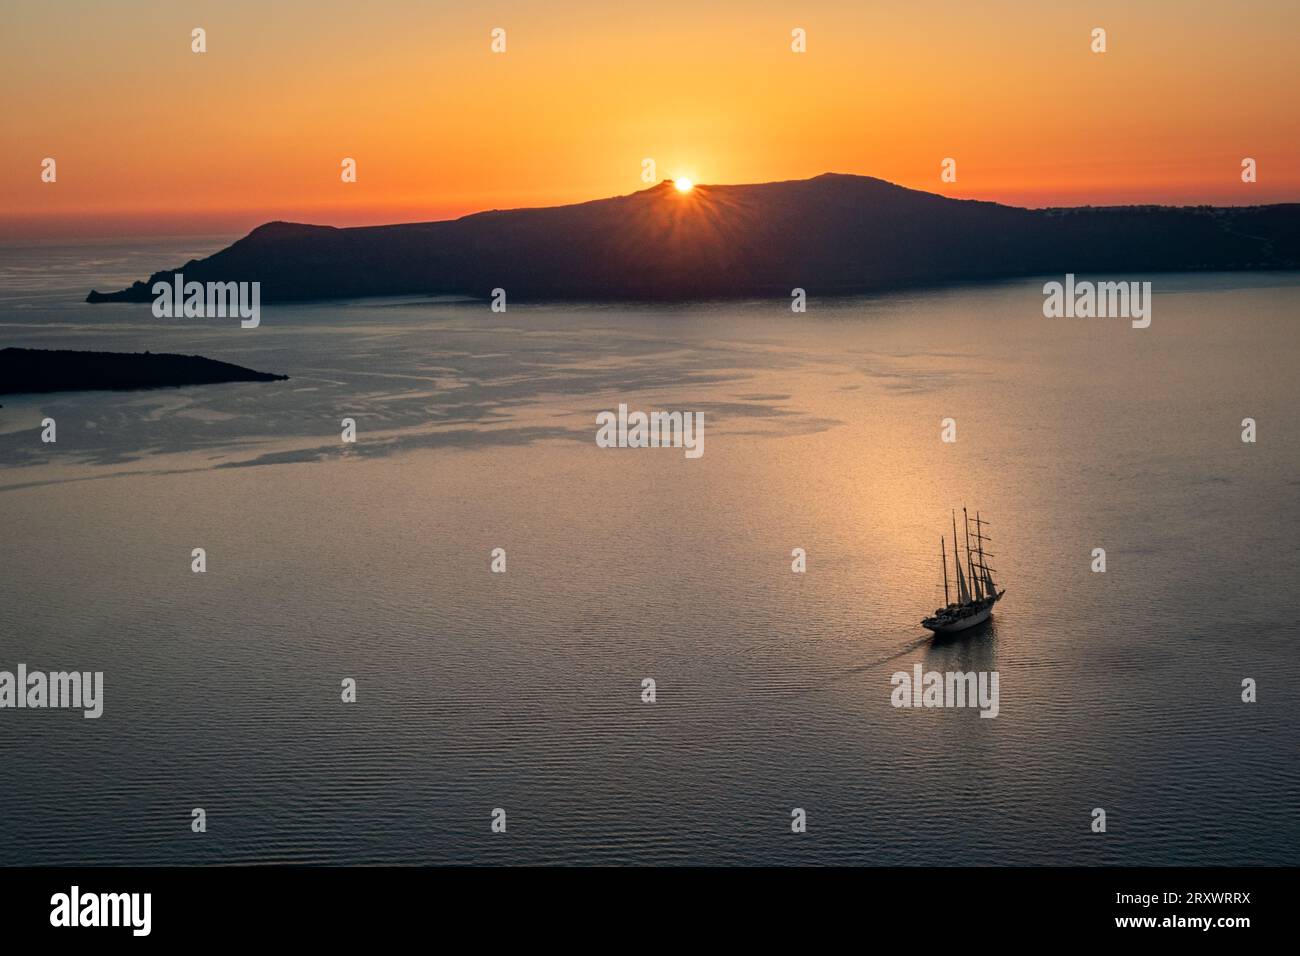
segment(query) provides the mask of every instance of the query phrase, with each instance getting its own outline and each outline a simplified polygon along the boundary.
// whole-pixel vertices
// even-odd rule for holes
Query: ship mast
[[[949,585],[946,560],[946,543],[941,535],[941,559],[943,566],[943,571],[945,594],[945,607],[951,603],[949,595]]]
[[[998,594],[996,586],[991,576],[992,569],[987,565],[987,557],[994,556],[990,553],[986,553],[983,548],[983,542],[991,539],[983,535],[982,530],[983,523],[978,511],[976,521],[977,529],[975,537],[977,542],[976,553],[980,559],[977,568],[980,572],[983,586],[988,595],[992,596]]]
[[[964,604],[969,602],[970,598],[967,586],[962,570],[957,548],[957,536],[955,524],[955,508],[953,512],[954,552],[954,560],[955,572],[957,580],[957,593],[959,603]]]
[[[963,508],[964,527],[968,569],[968,574],[972,587],[974,599],[978,601],[983,599],[985,595],[980,576],[976,574],[970,543],[969,526],[969,520],[966,508]]]

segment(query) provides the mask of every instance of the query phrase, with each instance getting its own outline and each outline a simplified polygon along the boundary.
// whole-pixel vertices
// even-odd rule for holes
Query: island
[[[92,390],[123,390],[239,382],[264,382],[287,380],[288,376],[265,373],[195,355],[144,352],[140,353],[34,349],[9,347],[0,350],[0,394],[21,394]]]
[[[90,291],[87,302],[151,302],[158,282],[170,286],[180,272],[186,282],[259,282],[261,303],[413,294],[494,299],[502,289],[510,303],[546,300],[647,301],[788,297],[799,287],[811,297],[1020,276],[1300,269],[1300,204],[1213,207],[1117,206],[1030,209],[918,191],[867,176],[827,174],[804,180],[745,185],[660,184],[631,194],[564,206],[481,212],[454,220],[346,228],[271,221],[210,256],[164,270],[115,292]]]

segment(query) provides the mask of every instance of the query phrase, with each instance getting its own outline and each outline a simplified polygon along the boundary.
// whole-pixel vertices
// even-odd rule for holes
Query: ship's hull
[[[981,610],[977,611],[970,615],[947,622],[923,622],[923,626],[937,634],[948,634],[962,631],[983,623],[991,617],[992,605]]]
[[[969,629],[987,621],[991,615],[994,605],[1006,591],[998,592],[996,597],[979,603],[979,606],[971,607],[967,613],[949,616],[928,618],[922,621],[923,626],[936,634],[948,634],[955,633]]]

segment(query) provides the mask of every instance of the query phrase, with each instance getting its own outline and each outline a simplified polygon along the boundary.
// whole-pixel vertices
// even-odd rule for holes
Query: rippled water
[[[1295,863],[1300,846],[1298,630],[1300,275],[1155,276],[1152,327],[1133,331],[1124,320],[1044,320],[1040,280],[812,303],[804,316],[778,301],[663,308],[540,306],[393,300],[266,308],[256,331],[229,320],[154,320],[147,306],[84,306],[79,298],[221,246],[215,239],[0,248],[0,345],[191,352],[291,376],[289,382],[0,399],[0,668],[104,670],[105,714],[97,722],[68,711],[0,710],[0,863],[563,863],[1162,864]],[[936,644],[916,622],[940,602],[939,537],[963,503],[989,517],[1004,598],[990,628]],[[595,413],[618,406],[705,412],[706,454],[595,447]],[[1000,672],[1000,715],[890,707],[891,673],[923,667]],[[58,444],[40,443],[38,422],[57,419]],[[1259,681],[1259,703],[1240,702],[1242,678]],[[359,442],[339,442],[341,418],[357,420]],[[492,548],[506,548],[508,573],[489,573]],[[191,548],[207,549],[208,573],[190,572]],[[793,807],[807,809],[808,833],[789,832]],[[342,678],[357,679],[358,703],[340,703]],[[1090,833],[1092,808],[1106,808],[1108,833]],[[957,419],[958,442],[939,441],[942,418]],[[207,810],[208,832],[190,832],[192,807]],[[1245,416],[1258,420],[1258,443],[1239,440]],[[807,549],[807,574],[790,573],[794,547]],[[489,832],[495,807],[508,810],[507,833]],[[1107,573],[1089,571],[1094,547],[1107,549]],[[657,703],[640,703],[644,677],[657,681]]]

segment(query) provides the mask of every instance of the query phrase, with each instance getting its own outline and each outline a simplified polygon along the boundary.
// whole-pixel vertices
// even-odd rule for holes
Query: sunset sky
[[[809,177],[827,171],[865,174],[944,194],[1033,206],[1143,202],[1233,204],[1300,200],[1300,76],[1294,46],[1300,31],[1300,2],[1281,0],[1050,3],[947,0],[880,2],[504,2],[467,5],[403,0],[242,2],[5,0],[0,17],[0,237],[240,232],[274,218],[344,225],[448,218],[483,209],[564,203],[641,190],[642,159],[655,158],[659,179],[685,175],[699,183],[745,183]],[[1259,182],[1241,183],[1242,157],[1258,160]],[[358,183],[340,182],[342,158],[357,159]],[[1091,53],[1090,32],[1105,27],[1109,52]],[[791,53],[791,29],[807,30],[807,54]],[[957,159],[957,183],[940,182],[940,161]],[[192,28],[207,30],[207,53],[190,52]],[[57,183],[40,182],[43,158],[57,159]],[[507,53],[489,50],[494,26],[507,30]]]

